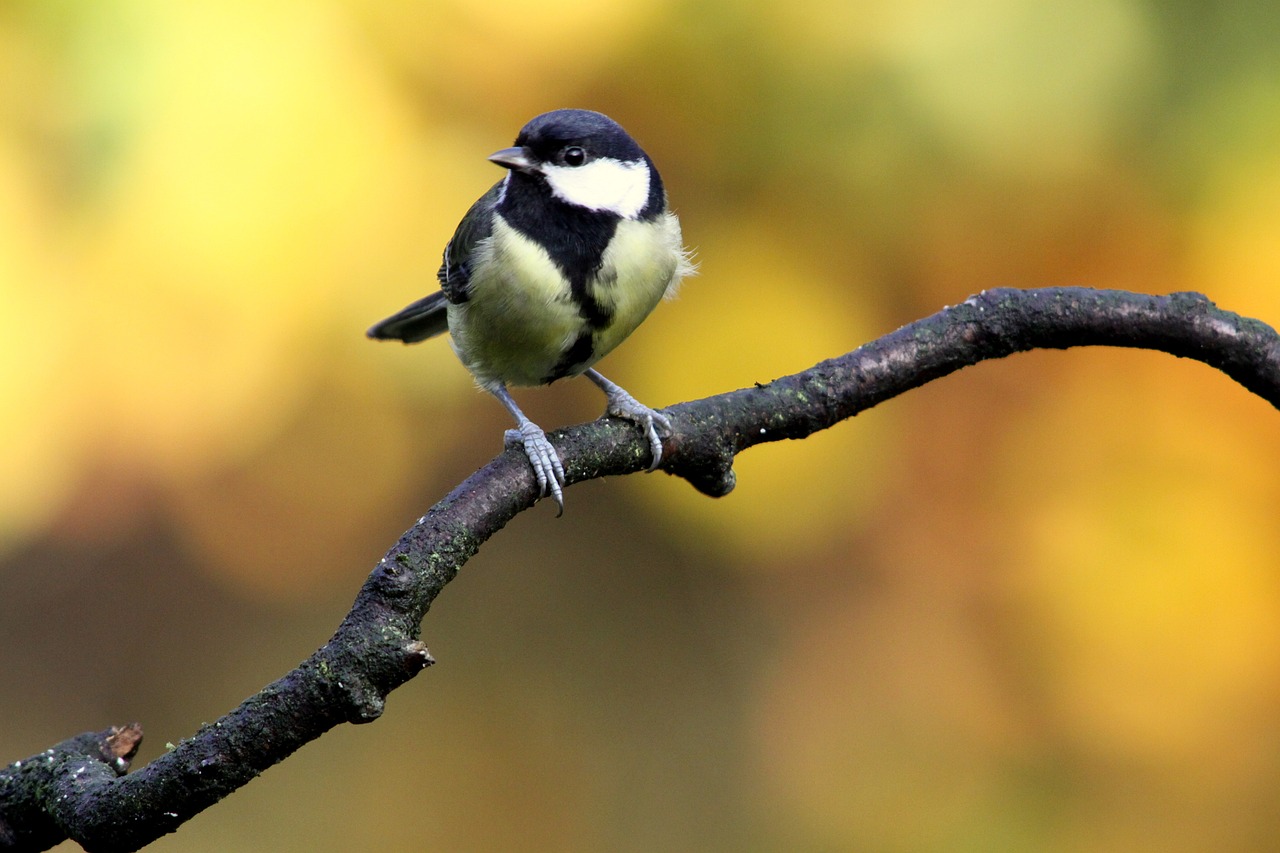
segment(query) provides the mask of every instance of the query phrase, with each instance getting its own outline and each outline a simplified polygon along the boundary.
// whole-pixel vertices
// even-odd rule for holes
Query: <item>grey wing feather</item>
[[[447,302],[443,291],[437,291],[415,302],[393,315],[375,324],[366,333],[369,338],[399,340],[407,343],[415,343],[445,332],[448,328],[447,313]]]
[[[474,250],[483,241],[492,235],[494,209],[502,197],[504,182],[499,181],[474,203],[460,222],[452,238],[445,248],[442,263],[438,275],[442,289],[449,302],[458,303],[465,302],[469,298],[470,264]]]
[[[395,314],[375,324],[366,333],[369,338],[401,340],[406,343],[415,343],[448,331],[447,304],[466,302],[469,296],[470,260],[476,246],[491,235],[493,210],[502,196],[501,180],[475,202],[461,221],[444,251],[442,265],[438,273],[441,289],[411,304]]]

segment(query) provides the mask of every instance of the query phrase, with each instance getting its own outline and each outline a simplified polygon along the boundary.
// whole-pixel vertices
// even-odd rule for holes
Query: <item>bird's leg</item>
[[[539,497],[551,494],[558,507],[558,515],[562,514],[564,506],[562,488],[565,482],[565,473],[561,460],[542,429],[527,418],[520,409],[503,384],[497,383],[487,388],[508,410],[517,422],[517,429],[505,431],[504,438],[506,446],[521,446],[534,470],[539,488]]]
[[[663,450],[660,434],[669,435],[672,428],[670,421],[665,415],[640,403],[626,391],[605,377],[594,369],[589,369],[583,374],[599,387],[607,396],[607,412],[611,415],[628,419],[642,426],[649,443],[652,454],[652,462],[648,470],[655,470],[661,461]]]

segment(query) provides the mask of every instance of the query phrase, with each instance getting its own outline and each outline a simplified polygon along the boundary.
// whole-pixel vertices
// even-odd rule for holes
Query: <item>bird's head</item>
[[[513,179],[543,183],[551,195],[568,204],[629,219],[640,219],[657,215],[665,205],[661,181],[649,157],[623,128],[605,115],[587,110],[563,109],[541,114],[525,125],[511,148],[502,149],[489,157],[492,162],[511,170]]]

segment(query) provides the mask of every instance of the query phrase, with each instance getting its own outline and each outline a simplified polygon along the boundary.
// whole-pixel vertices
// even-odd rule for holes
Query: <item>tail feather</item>
[[[438,291],[411,304],[395,314],[373,325],[366,333],[369,338],[385,340],[400,340],[407,344],[419,342],[435,336],[447,331],[447,303],[443,291]]]

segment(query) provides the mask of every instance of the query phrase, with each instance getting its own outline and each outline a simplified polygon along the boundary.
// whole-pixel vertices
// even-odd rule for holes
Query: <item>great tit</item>
[[[694,271],[676,215],[669,209],[662,180],[651,159],[622,127],[607,116],[587,110],[563,109],[541,114],[523,127],[513,146],[493,153],[488,159],[509,172],[470,208],[445,248],[438,276],[441,288],[368,329],[368,337],[415,343],[448,331],[454,351],[480,387],[496,396],[515,418],[517,429],[505,432],[506,445],[521,445],[535,472],[541,497],[550,493],[563,512],[564,468],[544,432],[524,415],[508,391],[508,386],[536,386],[584,374],[607,396],[607,413],[637,422],[645,432],[652,454],[651,471],[658,466],[671,425],[666,416],[643,405],[591,367],[632,333],[663,297],[672,297],[681,279]]]

